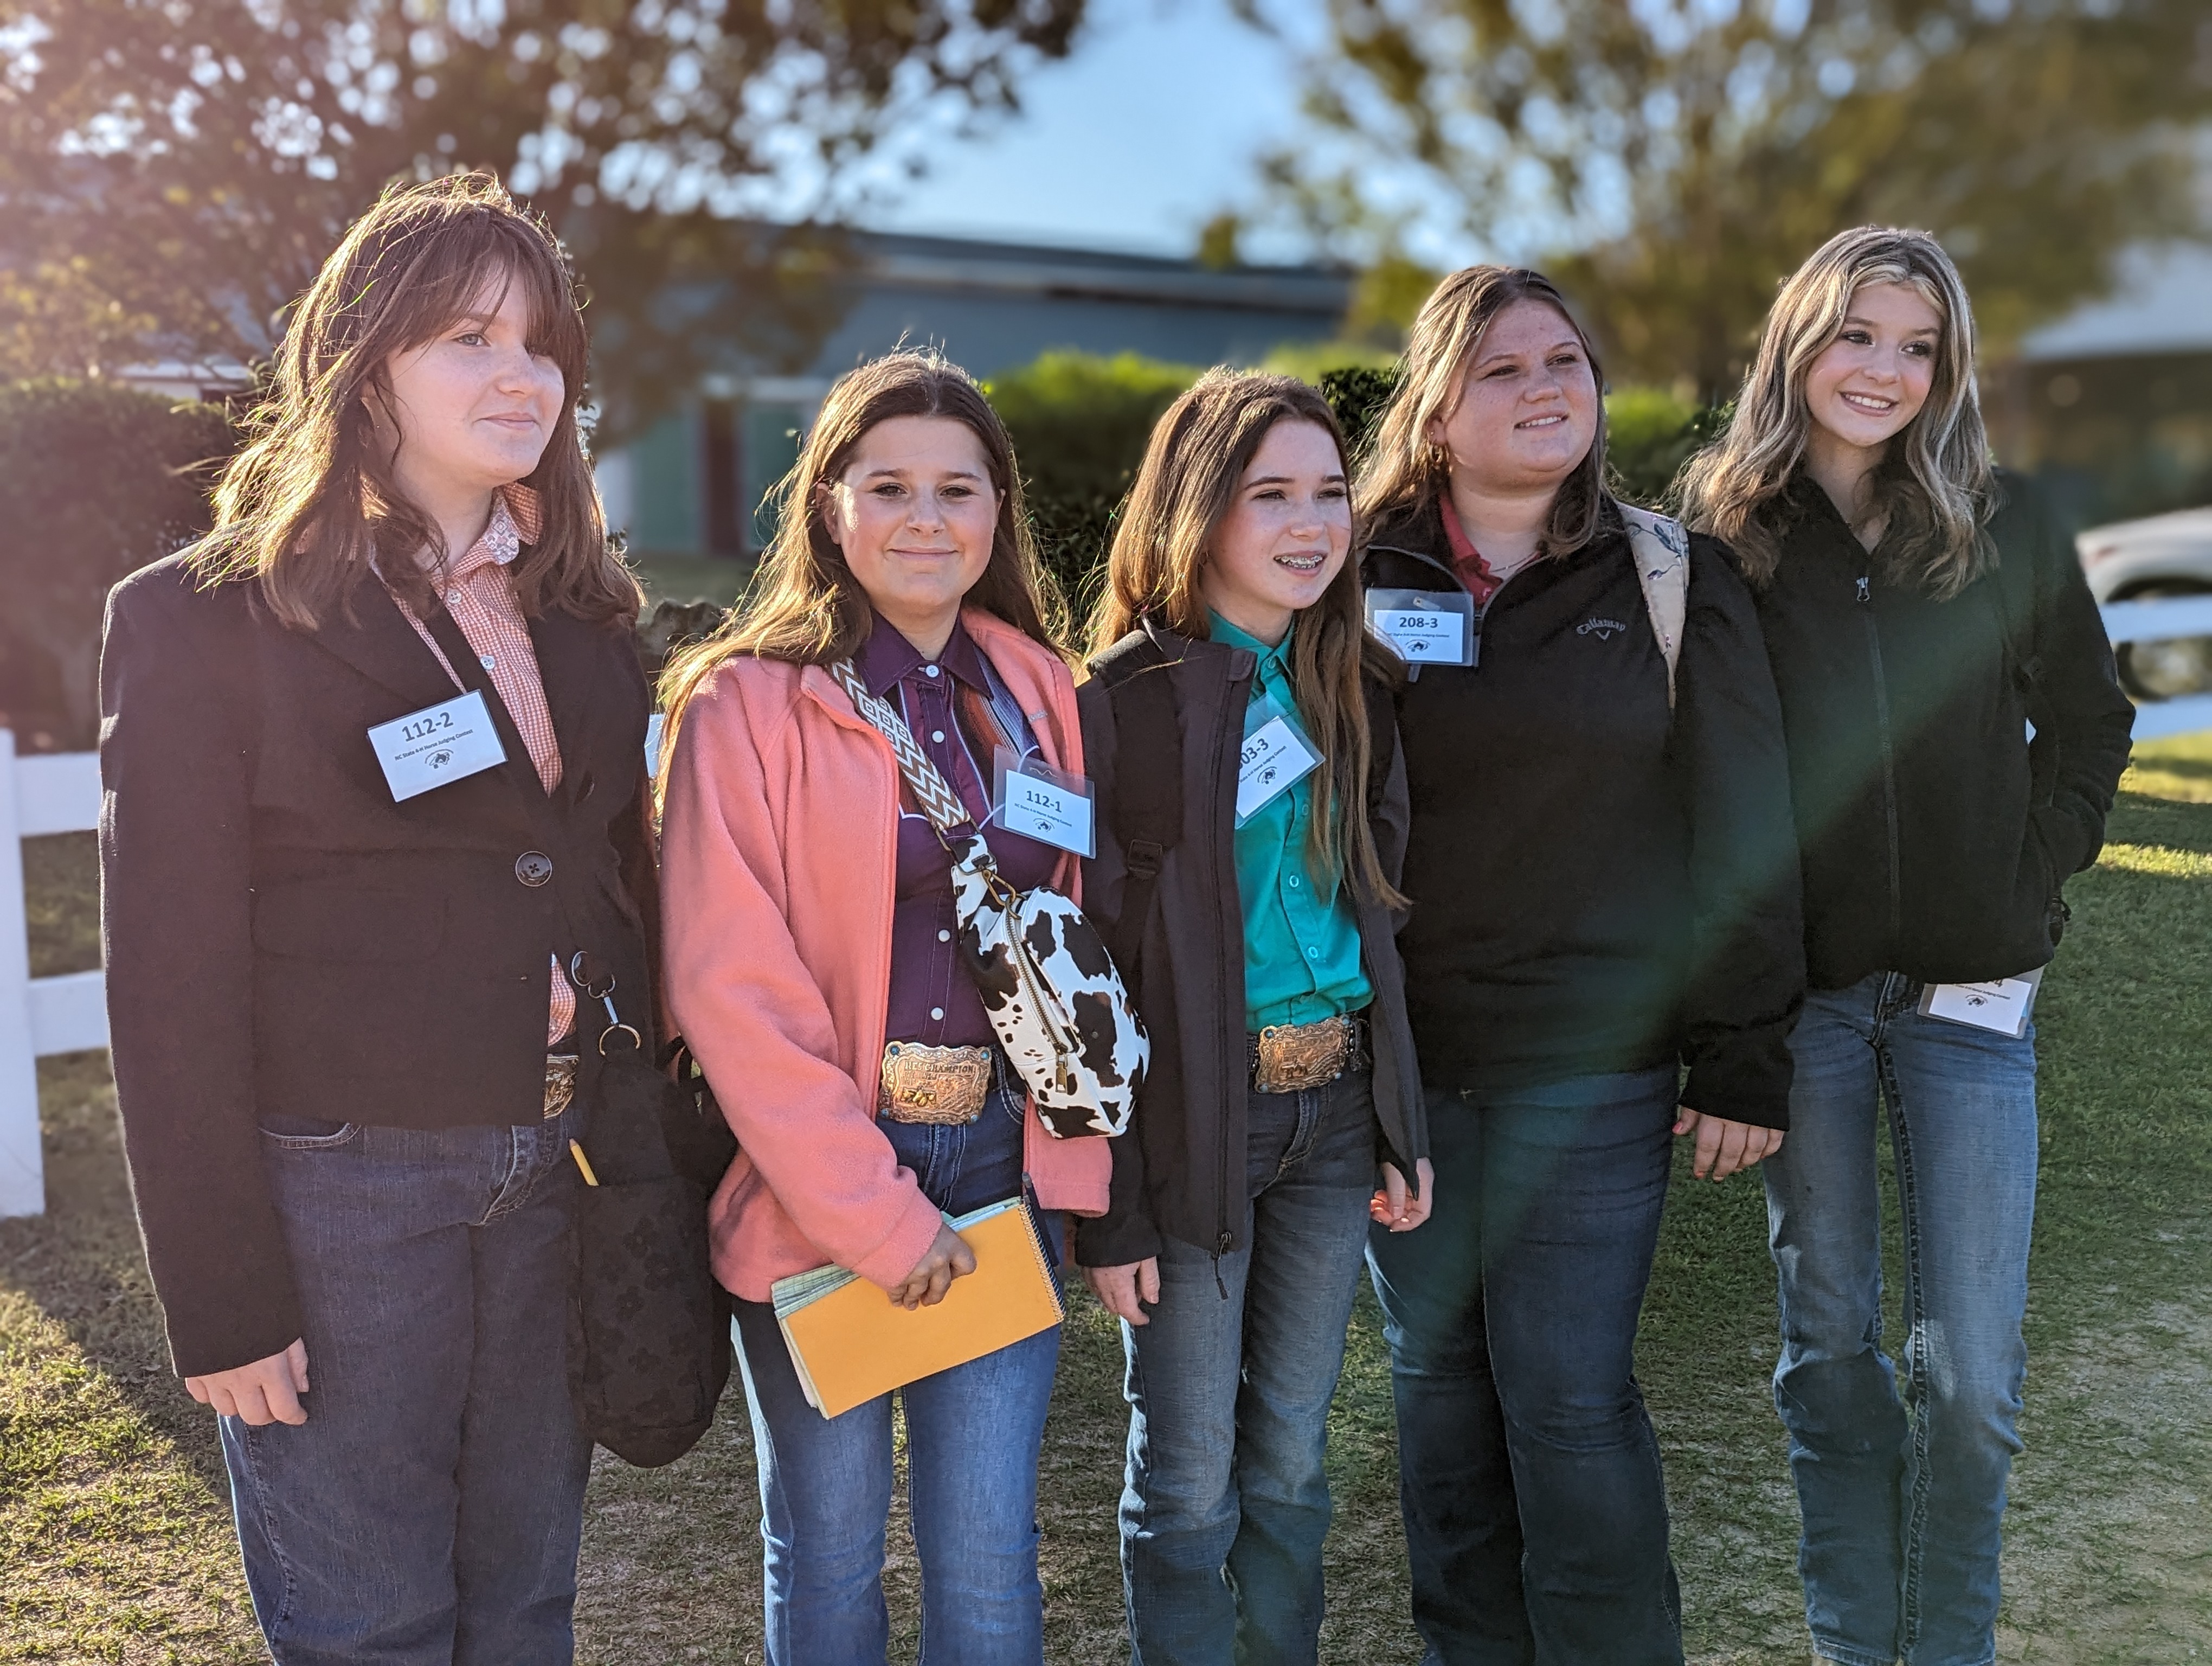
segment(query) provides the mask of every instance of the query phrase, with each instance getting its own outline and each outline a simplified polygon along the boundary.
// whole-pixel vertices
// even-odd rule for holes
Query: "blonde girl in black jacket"
[[[1730,540],[1753,585],[1786,727],[1802,863],[1811,993],[1795,1032],[1790,1140],[1765,1170],[1784,1341],[1774,1383],[1802,1502],[1807,1614],[1818,1654],[1851,1665],[1979,1666],[1993,1658],[2000,1529],[2027,1361],[2021,1332],[2037,1161],[2033,982],[2057,947],[2065,879],[2096,858],[2132,725],[2098,613],[2069,544],[2027,483],[1992,470],[1976,400],[1971,309],[1956,268],[1928,234],[1868,227],[1838,234],[1784,285],[1728,433],[1686,474],[1692,521]],[[1895,1155],[1906,1250],[1903,1395],[1881,1344],[1881,1237],[1875,1141],[1885,1110]]]

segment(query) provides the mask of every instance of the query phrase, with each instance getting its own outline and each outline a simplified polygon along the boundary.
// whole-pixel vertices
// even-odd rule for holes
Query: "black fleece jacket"
[[[1414,1041],[1427,1081],[1447,1088],[1524,1085],[1682,1061],[1689,1067],[1681,1102],[1706,1114],[1765,1127],[1787,1127],[1790,1066],[1786,1043],[1804,988],[1795,849],[1781,721],[1751,599],[1721,544],[1695,538],[1674,708],[1622,522],[1610,506],[1599,534],[1580,550],[1522,568],[1492,599],[1478,623],[1479,661],[1473,668],[1425,667],[1401,697],[1400,722],[1413,813],[1402,884],[1412,913],[1401,938]],[[1376,528],[1364,555],[1364,580],[1374,587],[1459,588],[1432,502]]]
[[[1868,554],[1818,484],[1801,474],[1778,505],[1778,570],[1755,597],[1786,727],[1802,860],[1809,977],[1815,988],[1843,988],[1878,970],[1932,982],[1982,981],[2019,974],[2051,960],[2063,917],[2060,891],[2068,876],[2094,862],[2129,748],[2134,708],[2118,686],[2100,617],[2070,546],[2028,482],[2001,475],[2002,503],[1990,524],[1998,564],[1948,601],[1885,575],[1883,556]]]

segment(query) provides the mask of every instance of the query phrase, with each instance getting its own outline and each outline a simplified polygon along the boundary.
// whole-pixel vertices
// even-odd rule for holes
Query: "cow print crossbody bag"
[[[915,739],[898,710],[867,690],[849,660],[827,666],[863,717],[888,739],[905,779],[952,859],[952,879],[962,956],[1005,1052],[1030,1091],[1041,1122],[1054,1138],[1121,1134],[1127,1128],[1149,1060],[1149,1039],[1100,935],[1072,900],[1042,886],[1018,893],[1005,880],[959,797]]]

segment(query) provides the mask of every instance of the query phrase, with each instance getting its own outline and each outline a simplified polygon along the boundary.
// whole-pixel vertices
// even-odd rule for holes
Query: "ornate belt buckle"
[[[543,1116],[549,1120],[560,1115],[574,1101],[579,1059],[575,1055],[547,1055]]]
[[[973,1121],[981,1114],[993,1082],[994,1072],[990,1049],[980,1047],[934,1047],[915,1043],[888,1043],[882,1064],[880,1109],[897,1122],[952,1126]]]
[[[1322,1087],[1344,1073],[1350,1051],[1346,1020],[1340,1017],[1300,1025],[1267,1026],[1258,1032],[1253,1085],[1262,1092],[1300,1091]]]

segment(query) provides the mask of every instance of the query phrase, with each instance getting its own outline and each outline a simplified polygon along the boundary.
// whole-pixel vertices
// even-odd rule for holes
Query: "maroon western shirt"
[[[948,1046],[993,1044],[996,1036],[957,952],[950,857],[931,823],[902,791],[886,1039]],[[878,616],[870,637],[855,657],[855,669],[868,690],[896,704],[915,737],[968,809],[972,824],[981,825],[989,812],[995,751],[1003,742],[989,711],[989,689],[981,652],[958,623],[940,656],[927,661],[897,629]],[[1002,877],[1018,891],[1048,881],[1061,855],[1054,847],[993,826],[984,837]],[[1036,745],[1025,723],[1018,750]]]

